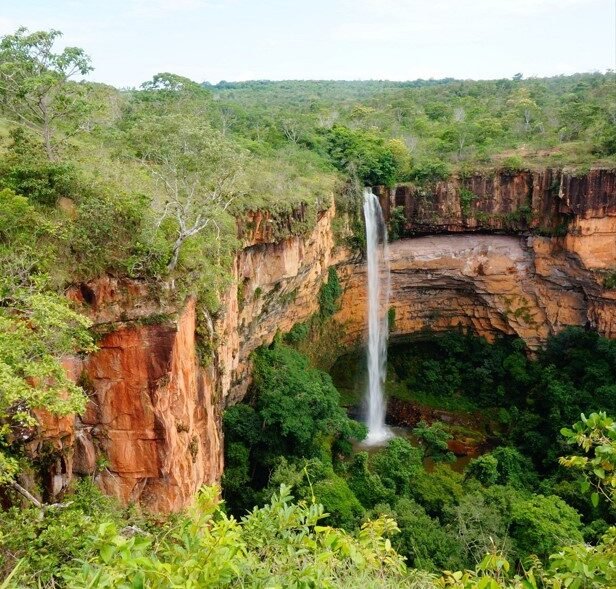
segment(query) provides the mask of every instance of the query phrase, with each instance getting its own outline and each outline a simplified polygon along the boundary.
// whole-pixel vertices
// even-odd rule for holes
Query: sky
[[[83,47],[91,57],[95,68],[89,79],[122,87],[135,87],[159,72],[173,72],[200,82],[236,81],[254,79],[375,79],[405,80],[448,77],[482,79],[509,77],[521,72],[527,77],[616,69],[616,0],[148,0],[0,0],[0,36],[12,32],[21,24],[31,30],[58,29],[64,33],[61,44]]]

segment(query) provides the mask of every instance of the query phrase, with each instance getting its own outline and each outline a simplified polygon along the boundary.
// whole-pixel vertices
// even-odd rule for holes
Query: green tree
[[[245,154],[227,141],[204,120],[196,119],[186,113],[177,112],[163,116],[151,116],[140,121],[131,131],[131,137],[138,157],[145,165],[159,187],[164,201],[154,203],[159,212],[158,225],[170,221],[174,236],[167,271],[172,272],[177,266],[181,249],[187,241],[211,227],[219,241],[224,223],[221,218],[241,191]]]
[[[592,413],[588,418],[582,413],[580,421],[574,424],[572,429],[564,428],[560,431],[570,444],[575,444],[583,450],[585,455],[561,457],[560,462],[565,467],[580,470],[584,476],[583,491],[587,491],[592,486],[594,490],[592,496],[593,504],[597,507],[600,495],[611,504],[616,505],[616,422],[604,412]]]
[[[17,471],[23,443],[29,439],[37,422],[36,412],[42,409],[59,416],[82,411],[85,405],[83,391],[69,379],[61,363],[62,357],[80,351],[94,350],[92,339],[88,332],[90,320],[70,308],[68,300],[49,289],[49,277],[42,272],[46,261],[43,256],[43,248],[36,248],[36,237],[49,236],[53,231],[53,226],[44,219],[24,197],[16,195],[11,190],[2,190],[0,194],[0,264],[3,270],[0,280],[0,485],[8,484],[21,491],[14,478]]]
[[[51,160],[57,159],[57,149],[60,142],[77,131],[90,107],[87,85],[74,82],[70,79],[79,74],[84,75],[92,70],[89,57],[80,48],[68,47],[58,54],[53,52],[54,45],[61,33],[55,30],[30,33],[23,26],[12,35],[5,35],[0,41],[0,99],[3,110],[14,122],[36,133],[42,141],[47,157]],[[61,128],[64,137],[58,138],[58,132]]]
[[[430,458],[437,462],[451,462],[455,460],[455,455],[449,450],[447,441],[453,438],[451,434],[447,432],[441,422],[436,422],[431,425],[422,420],[417,425],[412,431],[414,435],[418,438],[424,450],[425,457]]]
[[[330,157],[335,166],[341,171],[346,172],[352,167],[364,184],[373,185],[383,184],[390,185],[395,182],[397,174],[397,161],[400,157],[400,150],[397,143],[394,148],[395,152],[385,144],[384,139],[368,131],[355,130],[339,125],[335,125],[332,129],[328,131],[326,136],[327,148]]]

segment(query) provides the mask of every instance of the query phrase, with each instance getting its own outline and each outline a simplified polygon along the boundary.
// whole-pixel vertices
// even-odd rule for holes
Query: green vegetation
[[[345,480],[369,516],[385,513],[397,520],[401,532],[392,541],[411,566],[431,571],[473,568],[488,553],[497,553],[520,569],[532,554],[545,563],[560,558],[551,554],[569,543],[582,547],[582,541],[597,543],[615,519],[609,493],[600,493],[595,486],[607,489],[611,483],[610,437],[593,433],[591,427],[613,427],[607,417],[594,417],[586,426],[562,431],[588,450],[595,443],[599,449],[594,461],[586,458],[562,459],[563,465],[580,467],[594,480],[595,492],[586,494],[591,483],[559,467],[558,457],[567,451],[559,431],[584,411],[614,411],[616,371],[614,343],[586,330],[571,328],[550,339],[545,349],[532,360],[519,340],[505,338],[490,344],[480,338],[458,332],[425,334],[411,342],[390,347],[387,390],[406,403],[449,412],[449,419],[458,415],[467,426],[420,422],[413,432],[412,443],[396,438],[381,452],[334,457],[334,475]],[[447,443],[454,434],[468,439],[478,427],[480,439],[490,438],[493,449],[470,462],[462,475],[445,466],[423,466],[453,459]],[[355,357],[351,355],[334,370],[335,380],[352,387]],[[579,548],[563,548],[563,554],[595,558]],[[600,568],[607,564],[603,545],[596,550],[602,554]],[[310,475],[312,463],[304,465]],[[363,390],[360,375],[358,392]]]
[[[332,316],[338,309],[339,299],[342,294],[342,290],[336,269],[334,267],[330,267],[328,271],[328,280],[321,288],[319,292],[319,311],[321,319],[326,319]]]
[[[605,289],[616,289],[616,271],[611,271],[613,272],[610,272],[605,276],[603,284]]]
[[[616,128],[613,96],[616,88],[615,74],[580,74],[550,78],[508,79],[488,81],[436,80],[405,82],[372,81],[368,82],[303,81],[222,83],[209,87],[225,106],[230,130],[239,136],[266,137],[273,142],[307,146],[322,157],[331,157],[337,168],[345,171],[352,162],[359,177],[370,183],[388,183],[410,179],[420,182],[430,182],[448,175],[454,170],[494,167],[512,171],[537,166],[587,166],[591,164],[614,166]]]
[[[309,497],[295,502],[284,484],[260,507],[253,507],[238,520],[224,511],[215,487],[202,489],[191,509],[165,519],[118,508],[111,499],[104,498],[88,479],[80,483],[64,506],[53,509],[12,509],[0,513],[0,565],[6,587],[263,587],[400,587],[414,589],[459,588],[530,589],[573,587],[612,587],[616,579],[613,564],[616,536],[612,526],[595,545],[582,542],[578,514],[559,498],[514,491],[511,487],[495,485],[485,487],[454,478],[446,466],[436,470],[427,484],[421,465],[421,452],[402,439],[393,439],[381,453],[373,455],[367,468],[368,454],[358,453],[347,467],[347,492],[330,476],[317,482],[298,479],[298,489]],[[605,501],[615,505],[614,485],[595,467],[599,459],[604,469],[616,454],[614,422],[603,414],[592,414],[564,433],[583,453],[562,460],[572,470],[594,462],[582,484],[603,489]],[[322,495],[338,506],[349,505],[349,487],[366,502],[378,493],[383,501],[370,511],[373,519],[355,523],[352,533],[331,526],[325,507],[317,502]],[[532,553],[544,559],[530,558],[524,567],[513,568],[505,553],[513,558]],[[449,568],[440,574],[409,568],[396,548],[409,556],[410,562],[423,569]],[[473,564],[465,570],[454,570],[466,559]],[[439,526],[439,517],[452,522],[446,527]],[[315,460],[308,462],[304,472],[314,469]],[[288,464],[282,476],[294,476]],[[420,502],[430,506],[429,513]]]
[[[340,448],[349,447],[349,437],[362,438],[365,434],[364,426],[349,419],[339,405],[339,397],[328,374],[310,367],[306,358],[277,340],[270,348],[260,350],[255,354],[254,363],[255,388],[252,403],[236,405],[225,412],[223,422],[225,430],[225,472],[223,478],[224,497],[234,513],[239,514],[269,497],[278,484],[272,488],[270,479],[285,481],[285,477],[276,476],[276,469],[288,470],[290,460],[315,458],[328,455],[332,445]],[[319,468],[331,471],[331,459]],[[338,495],[329,488],[328,493],[334,498]]]

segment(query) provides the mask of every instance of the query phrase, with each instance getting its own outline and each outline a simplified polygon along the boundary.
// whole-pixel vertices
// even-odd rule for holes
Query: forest
[[[361,255],[362,227],[356,216],[363,186],[412,182],[423,186],[468,170],[519,170],[547,166],[580,170],[616,166],[616,81],[614,73],[476,81],[447,79],[406,82],[268,81],[204,84],[164,71],[136,88],[122,90],[83,79],[94,66],[80,47],[57,48],[61,32],[19,30],[0,39],[0,575],[0,587],[336,587],[575,588],[614,587],[616,579],[616,359],[616,344],[588,330],[574,328],[554,335],[534,358],[520,340],[504,339],[492,344],[466,333],[427,334],[390,355],[390,398],[488,414],[492,420],[491,449],[472,459],[461,473],[452,468],[447,424],[419,422],[409,438],[397,437],[377,453],[356,450],[366,428],[348,415],[352,395],[306,353],[308,333],[325,329],[340,303],[340,285],[333,267],[319,295],[319,312],[254,353],[254,383],[246,400],[224,411],[225,470],[220,487],[204,487],[189,510],[163,517],[104,496],[90,477],[80,479],[58,505],[26,489],[45,465],[45,455],[33,460],[25,448],[37,433],[37,410],[61,416],[84,413],[89,384],[68,378],[61,359],[94,351],[102,334],[66,295],[68,287],[104,275],[134,279],[159,288],[161,299],[197,299],[202,364],[212,361],[206,325],[220,310],[222,293],[233,286],[232,261],[241,244],[237,222],[247,211],[264,210],[278,215],[308,204],[305,218],[277,229],[277,239],[306,234],[335,199],[341,214],[354,216],[347,242]]]

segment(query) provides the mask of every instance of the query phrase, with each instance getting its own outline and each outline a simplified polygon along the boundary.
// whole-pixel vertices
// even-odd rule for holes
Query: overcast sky
[[[612,69],[616,69],[616,0],[0,0],[0,34],[12,33],[20,24],[34,30],[55,28],[64,32],[63,44],[82,46],[92,58],[95,69],[90,78],[122,87],[138,85],[159,71],[170,71],[201,81],[261,79],[382,79],[400,80],[447,77],[484,79],[510,76],[521,71],[526,77]]]

